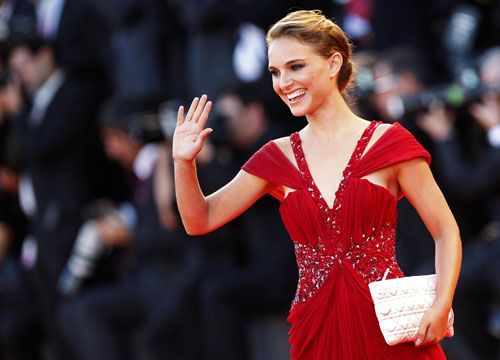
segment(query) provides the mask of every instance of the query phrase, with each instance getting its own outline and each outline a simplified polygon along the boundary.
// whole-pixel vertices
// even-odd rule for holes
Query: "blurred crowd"
[[[458,221],[464,245],[462,270],[454,302],[455,336],[442,342],[449,359],[500,359],[500,173],[500,1],[360,0],[263,1],[245,0],[0,0],[0,359],[65,360],[103,359],[252,360],[248,327],[254,319],[274,315],[285,319],[298,279],[292,243],[282,225],[277,202],[267,195],[241,216],[213,233],[190,238],[184,231],[175,204],[170,147],[178,106],[205,92],[215,103],[208,123],[214,130],[197,160],[199,182],[206,195],[226,184],[257,149],[273,138],[285,136],[305,126],[305,119],[294,119],[273,91],[267,69],[265,34],[268,27],[292,9],[321,9],[345,30],[356,47],[357,83],[348,100],[357,114],[367,119],[401,123],[432,153],[432,170]],[[399,202],[397,256],[406,275],[434,273],[434,242],[411,205],[404,199]]]

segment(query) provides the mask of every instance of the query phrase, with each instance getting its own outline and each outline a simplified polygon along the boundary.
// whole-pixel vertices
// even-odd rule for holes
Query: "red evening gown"
[[[292,325],[290,330],[291,360],[301,360],[434,359],[446,359],[439,344],[418,348],[411,342],[392,346],[386,344],[381,333],[368,287],[368,283],[382,278],[386,269],[390,267],[389,278],[404,276],[395,259],[395,231],[397,219],[397,199],[385,188],[362,178],[375,171],[399,162],[421,157],[430,163],[430,156],[408,131],[397,123],[388,128],[376,142],[362,155],[375,129],[380,123],[374,121],[366,128],[349,161],[337,190],[333,207],[329,208],[314,182],[305,159],[298,133],[291,134],[290,139],[298,170],[272,141],[263,146],[241,169],[276,184],[270,194],[281,200],[280,211],[284,223],[294,243],[299,274],[299,281],[288,319]],[[284,185],[295,190],[284,199],[282,187],[277,185]]]

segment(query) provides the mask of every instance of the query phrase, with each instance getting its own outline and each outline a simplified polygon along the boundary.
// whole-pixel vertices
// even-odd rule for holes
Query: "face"
[[[336,83],[338,71],[342,63],[341,56],[337,53],[329,58],[319,55],[312,46],[303,43],[291,37],[282,37],[274,40],[270,43],[268,52],[269,64],[269,70],[272,76],[274,90],[289,107],[293,115],[300,116],[313,114],[330,100],[334,91],[338,91]]]
[[[226,120],[225,126],[227,127],[229,137],[230,137],[232,144],[238,147],[245,147],[255,139],[256,134],[262,133],[264,126],[264,111],[261,105],[254,102],[245,105],[241,99],[237,96],[232,94],[225,94],[219,98],[216,104],[216,109],[219,114],[223,115]]]
[[[392,123],[401,119],[402,114],[399,105],[401,98],[418,94],[421,90],[421,84],[416,76],[407,71],[397,74],[393,73],[393,70],[390,64],[384,62],[380,62],[373,67],[374,91],[372,98],[373,104],[378,113],[384,121]]]
[[[104,126],[101,130],[101,137],[103,141],[104,149],[107,156],[111,159],[117,162],[126,169],[131,169],[136,156],[140,149],[139,145],[133,142],[125,131],[120,130],[110,127]]]
[[[41,49],[38,55],[33,55],[29,50],[23,47],[15,48],[9,58],[9,64],[16,76],[18,76],[22,84],[29,93],[33,92],[39,88],[49,77],[51,68],[47,54]]]

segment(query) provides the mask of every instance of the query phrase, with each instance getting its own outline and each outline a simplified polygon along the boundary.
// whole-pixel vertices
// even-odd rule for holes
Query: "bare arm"
[[[253,204],[259,197],[266,193],[268,181],[241,170],[233,180],[212,195],[205,197],[200,188],[196,171],[195,157],[201,150],[206,138],[212,129],[204,129],[211,107],[211,102],[207,102],[207,98],[204,94],[201,99],[195,98],[185,118],[183,106],[179,108],[178,120],[173,139],[173,153],[175,177],[175,187],[178,206],[184,226],[188,234],[195,235],[207,233],[223,225],[240,214]]]
[[[421,322],[416,345],[424,346],[441,341],[446,333],[448,314],[451,308],[453,297],[459,274],[461,261],[461,242],[458,227],[443,195],[437,185],[427,164],[423,159],[419,158],[399,164],[397,171],[397,181],[408,199],[416,209],[436,242],[436,253],[437,295],[436,303],[424,316]]]

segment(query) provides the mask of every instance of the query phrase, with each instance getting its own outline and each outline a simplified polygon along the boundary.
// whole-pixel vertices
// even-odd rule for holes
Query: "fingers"
[[[202,113],[203,112],[207,101],[207,97],[206,95],[202,95],[199,101],[198,101],[196,109],[193,115],[193,119],[192,120],[197,123],[200,119],[200,117]]]
[[[420,329],[417,335],[417,341],[416,339],[415,344],[417,347],[422,346],[427,346],[433,344],[439,343],[444,337],[444,335],[440,336],[436,333],[436,329],[432,326],[429,324],[424,330]]]
[[[204,143],[206,138],[213,130],[214,129],[208,128],[206,129],[204,129],[197,138],[196,141],[196,145],[199,146],[203,146]]]
[[[425,342],[428,328],[430,324],[428,323],[421,322],[417,335],[417,338],[415,342],[415,346],[422,346]]]
[[[194,113],[197,107],[199,100],[199,98],[197,97],[195,97],[192,102],[189,109],[185,119],[185,121],[191,121]]]
[[[212,102],[210,101],[208,101],[205,106],[204,105],[203,111],[198,122],[199,126],[202,128],[204,127],[208,119],[209,114],[212,106]]]
[[[177,122],[177,126],[181,125],[184,121],[184,107],[182,106],[180,106],[178,110]]]
[[[211,102],[207,102],[207,95],[203,94],[201,98],[195,97],[192,102],[185,118],[185,121],[192,121],[196,123],[203,119],[206,123],[205,114],[208,118],[208,113],[206,111],[210,112]],[[206,108],[208,104],[208,109]],[[184,119],[183,121],[180,123],[184,122]]]

